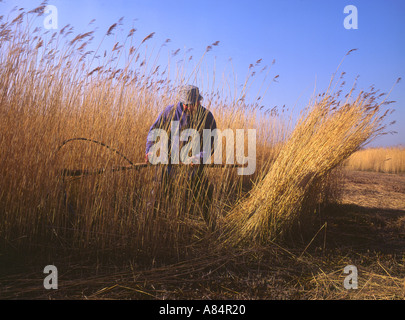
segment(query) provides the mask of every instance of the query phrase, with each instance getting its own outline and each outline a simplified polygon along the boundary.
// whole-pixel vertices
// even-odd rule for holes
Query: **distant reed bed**
[[[371,171],[389,173],[405,173],[405,147],[399,146],[397,147],[390,147],[368,148],[360,150],[351,155],[349,159],[345,163],[346,167],[352,170],[367,171]]]

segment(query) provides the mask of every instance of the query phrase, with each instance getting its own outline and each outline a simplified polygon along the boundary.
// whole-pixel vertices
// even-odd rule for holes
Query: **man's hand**
[[[201,160],[199,156],[194,156],[190,158],[188,163],[186,163],[192,167],[197,166],[200,164],[200,160]]]
[[[148,163],[149,161],[150,152],[149,154],[148,152],[145,156],[145,163]]]

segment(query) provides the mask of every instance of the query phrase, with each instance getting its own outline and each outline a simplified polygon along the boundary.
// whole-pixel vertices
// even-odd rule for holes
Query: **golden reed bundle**
[[[317,199],[322,195],[322,185],[326,183],[331,172],[359,148],[382,132],[385,127],[382,123],[389,110],[382,114],[382,106],[391,102],[376,102],[381,95],[377,97],[372,87],[370,92],[360,92],[353,102],[349,102],[354,89],[347,95],[345,103],[337,102],[340,92],[334,95],[323,94],[320,100],[316,100],[306,109],[263,180],[251,190],[248,197],[242,200],[231,211],[227,217],[228,229],[225,237],[228,242],[236,244],[247,241],[257,241],[261,242],[272,241],[283,237],[292,230],[292,226],[303,218],[308,218],[314,211],[318,203]]]

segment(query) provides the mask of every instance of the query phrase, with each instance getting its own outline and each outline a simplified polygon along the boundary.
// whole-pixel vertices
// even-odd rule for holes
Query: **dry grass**
[[[405,148],[400,146],[398,147],[376,148],[369,148],[357,151],[347,160],[345,164],[349,170],[371,171],[381,172],[388,173],[405,173]]]

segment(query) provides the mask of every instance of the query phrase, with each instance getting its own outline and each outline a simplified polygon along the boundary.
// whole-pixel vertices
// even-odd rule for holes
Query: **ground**
[[[152,264],[149,268],[141,268],[134,262],[121,266],[96,262],[82,263],[71,257],[64,260],[65,266],[59,269],[58,290],[47,290],[43,288],[44,271],[33,264],[23,269],[8,270],[0,278],[0,299],[7,299],[205,299],[358,299],[405,299],[405,175],[399,175],[371,172],[345,171],[341,203],[319,209],[319,219],[310,237],[283,243],[271,243],[265,246],[227,250],[205,249],[205,254],[198,254],[191,260],[169,265]],[[349,274],[344,273],[344,268],[350,264],[358,269],[358,289],[346,289],[343,282]]]

